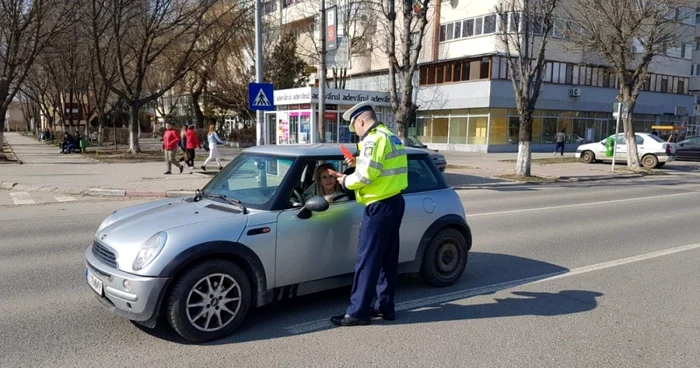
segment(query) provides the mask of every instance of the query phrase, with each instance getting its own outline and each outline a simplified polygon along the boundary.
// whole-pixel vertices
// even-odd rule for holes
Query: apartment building
[[[417,87],[414,97],[419,107],[418,120],[408,127],[408,134],[417,137],[432,148],[468,151],[493,152],[517,151],[519,125],[512,86],[504,57],[504,49],[498,37],[502,25],[494,11],[498,0],[452,0],[448,2],[436,2],[429,15],[431,22],[428,26],[420,59],[420,68],[414,82]],[[558,20],[552,32],[546,56],[547,63],[544,86],[539,98],[533,124],[533,150],[550,149],[557,131],[564,130],[572,144],[599,140],[615,131],[615,121],[612,116],[612,105],[618,92],[615,77],[606,71],[604,61],[576,49],[565,36],[562,28],[567,26],[566,20]],[[690,30],[688,39],[680,40],[679,46],[668,50],[666,57],[658,57],[650,68],[650,77],[639,96],[633,119],[636,131],[652,131],[652,127],[665,126],[683,127],[690,134],[700,134],[700,129],[688,115],[693,113],[696,99],[692,94],[700,92],[700,39],[695,40],[695,8],[681,8],[675,14]],[[383,92],[388,90],[387,60],[382,49],[382,33],[377,31],[377,14],[354,18],[358,29],[370,28],[376,37],[365,42],[371,46],[351,55],[346,89]],[[316,33],[314,17],[318,12],[318,0],[283,0],[274,2],[275,8],[266,15],[267,20],[275,20],[281,28],[297,30],[300,44],[307,45],[315,41],[301,31],[311,26]],[[343,19],[339,16],[338,26],[340,37]],[[337,4],[339,10],[348,6],[348,2]],[[634,52],[641,52],[639,45],[632,45]],[[327,0],[327,6],[337,5]],[[508,21],[510,27],[517,23]]]

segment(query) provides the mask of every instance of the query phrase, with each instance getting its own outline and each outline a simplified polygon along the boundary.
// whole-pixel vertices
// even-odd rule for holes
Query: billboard
[[[326,9],[326,50],[332,51],[337,49],[337,6],[334,6]]]

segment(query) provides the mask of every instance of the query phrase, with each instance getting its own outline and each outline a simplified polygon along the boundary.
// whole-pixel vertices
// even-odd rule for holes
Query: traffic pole
[[[614,140],[613,155],[612,164],[612,168],[611,172],[614,173],[614,172],[616,157],[617,138],[619,133],[619,125],[621,117],[622,103],[623,102],[619,102],[618,105],[618,109],[617,113],[616,124]]]
[[[262,38],[262,0],[256,0],[255,5],[255,45],[256,49],[255,53],[256,61],[256,83],[263,83],[263,61]],[[263,145],[264,117],[264,112],[261,110],[256,110],[256,145]]]

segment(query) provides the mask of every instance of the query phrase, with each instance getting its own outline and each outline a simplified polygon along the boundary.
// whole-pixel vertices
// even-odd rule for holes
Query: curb
[[[4,140],[4,144],[7,145],[8,148],[10,152],[9,152],[14,158],[14,160],[10,160],[8,157],[8,161],[13,161],[17,163],[18,164],[22,165],[23,163],[18,157],[14,151],[10,143],[5,139]],[[2,150],[3,142],[0,142],[0,150]]]
[[[559,177],[559,180],[564,181],[576,182],[589,181],[596,181],[603,180],[618,179],[637,178],[647,176],[643,174],[618,174],[616,175],[607,175],[585,176],[563,176]]]
[[[113,189],[112,189],[90,188],[86,194],[90,196],[125,196],[126,192],[125,190]]]

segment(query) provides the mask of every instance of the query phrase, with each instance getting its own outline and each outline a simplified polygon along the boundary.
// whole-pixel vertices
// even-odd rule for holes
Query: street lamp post
[[[255,53],[256,63],[256,83],[263,83],[263,61],[262,38],[262,0],[256,0],[255,5],[255,45],[256,49]],[[256,112],[257,119],[256,128],[256,145],[260,145],[264,144],[264,113],[261,109]]]
[[[319,95],[319,104],[317,125],[318,139],[315,143],[324,142],[325,99],[326,87],[326,78],[327,70],[325,57],[326,59],[326,17],[325,0],[321,0],[321,9],[320,13],[321,23],[321,39],[320,66]]]

